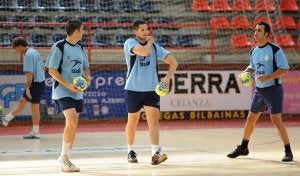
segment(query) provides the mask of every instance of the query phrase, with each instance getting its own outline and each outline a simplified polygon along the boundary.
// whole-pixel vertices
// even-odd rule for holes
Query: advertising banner
[[[202,70],[200,71],[177,71],[172,80],[170,89],[170,93],[166,96],[161,97],[161,111],[166,113],[171,112],[171,114],[166,114],[164,118],[182,118],[183,114],[186,116],[186,111],[193,118],[207,118],[229,116],[235,117],[238,116],[245,116],[245,113],[249,108],[251,101],[253,87],[247,87],[242,85],[238,80],[238,75],[240,71],[233,70],[219,71],[208,71]],[[127,116],[125,101],[124,87],[126,79],[126,71],[96,71],[92,72],[93,81],[90,87],[84,91],[84,110],[81,114],[81,118],[89,119],[118,118],[126,118]],[[0,77],[0,104],[6,113],[10,112],[24,93],[26,76],[22,75],[10,75],[2,74]],[[284,113],[289,114],[299,114],[300,100],[300,84],[299,71],[291,71],[283,78],[284,86]],[[41,104],[46,114],[41,114],[55,117],[55,105],[51,97],[51,91],[52,79],[48,75],[45,82],[46,87]],[[30,104],[27,104],[21,116],[31,116]],[[166,72],[159,72],[159,77],[162,78]]]
[[[300,114],[300,71],[289,71],[283,78],[284,97],[283,110],[286,115],[287,114]]]
[[[174,77],[171,89],[169,95],[161,98],[161,111],[190,111],[233,110],[246,110],[250,107],[252,92],[252,87],[250,86],[248,87],[244,86],[239,82],[238,77],[241,71],[177,71]]]

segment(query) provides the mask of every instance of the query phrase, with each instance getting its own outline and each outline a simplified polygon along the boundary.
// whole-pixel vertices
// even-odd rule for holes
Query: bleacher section
[[[114,48],[121,52],[123,43],[128,37],[132,36],[131,23],[136,19],[143,19],[149,22],[152,34],[155,36],[156,41],[165,47],[169,47],[177,52],[191,50],[197,50],[201,51],[198,57],[195,56],[179,58],[180,61],[212,61],[207,57],[211,57],[211,51],[216,52],[215,55],[221,54],[223,59],[227,60],[227,55],[239,49],[249,48],[253,43],[252,36],[253,32],[253,28],[258,21],[265,21],[272,25],[274,31],[273,40],[283,47],[293,47],[296,52],[291,53],[299,55],[300,41],[299,43],[300,19],[300,0],[281,0],[277,1],[273,0],[180,0],[178,1],[166,0],[51,0],[0,0],[0,48],[6,48],[10,47],[13,37],[20,35],[24,35],[29,39],[29,43],[36,47],[46,47],[45,51],[55,42],[65,37],[63,27],[65,22],[71,18],[77,18],[83,22],[86,27],[86,32],[81,42],[91,50],[103,49],[107,48],[110,49]],[[92,55],[92,60],[96,60],[95,55]],[[240,59],[232,59],[234,63]],[[245,61],[246,57],[240,61]]]

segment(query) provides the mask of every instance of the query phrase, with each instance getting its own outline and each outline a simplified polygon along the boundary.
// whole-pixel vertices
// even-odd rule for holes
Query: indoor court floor
[[[248,156],[232,159],[225,157],[241,142],[244,120],[232,121],[221,120],[221,122],[211,121],[206,121],[204,124],[201,120],[188,123],[179,121],[172,123],[161,123],[160,139],[163,150],[168,156],[168,160],[162,164],[154,166],[150,164],[151,160],[151,154],[146,124],[141,122],[136,135],[136,143],[135,145],[139,163],[127,163],[127,151],[124,131],[125,123],[112,128],[105,129],[105,124],[98,127],[90,128],[85,125],[79,127],[71,157],[71,161],[79,167],[81,171],[77,173],[63,173],[58,166],[57,161],[61,148],[62,134],[63,126],[58,127],[54,130],[49,127],[41,127],[42,137],[40,140],[26,140],[22,139],[22,135],[29,127],[9,127],[5,129],[0,126],[0,176],[22,175],[35,176],[75,175],[86,176],[203,176],[212,176],[216,175],[225,176],[248,176],[252,175],[273,176],[300,176],[300,125],[299,120],[286,123],[294,156],[294,161],[286,163],[281,162],[284,152],[283,145],[270,121],[259,122],[250,141],[249,148],[250,152]],[[4,130],[11,131],[4,134]]]

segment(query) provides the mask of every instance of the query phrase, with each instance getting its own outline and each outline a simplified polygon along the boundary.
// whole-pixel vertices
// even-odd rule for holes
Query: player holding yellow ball
[[[283,90],[281,77],[285,75],[290,68],[286,57],[282,49],[277,45],[269,42],[268,40],[271,30],[269,25],[265,22],[261,22],[256,25],[254,34],[257,44],[250,51],[250,64],[239,77],[244,85],[250,85],[251,81],[249,74],[255,74],[255,88],[253,97],[244,130],[243,137],[241,144],[237,146],[237,148],[227,155],[230,158],[235,158],[239,156],[245,156],[249,154],[248,145],[251,136],[254,130],[255,125],[261,114],[265,109],[269,111],[271,120],[276,128],[281,139],[284,145],[285,153],[284,157],[282,158],[282,162],[286,162],[293,161],[293,156],[287,131],[282,121],[281,115],[283,108]]]
[[[152,154],[152,158],[151,165],[157,165],[167,160],[167,155],[162,153],[159,143],[159,128],[158,121],[160,113],[160,96],[155,92],[156,86],[159,82],[157,70],[157,66],[158,60],[162,61],[169,65],[169,68],[167,73],[160,83],[161,85],[159,93],[162,95],[166,93],[165,88],[169,87],[171,77],[174,75],[178,64],[176,60],[172,54],[161,46],[154,42],[154,38],[150,36],[147,23],[139,20],[134,22],[133,27],[133,31],[136,37],[127,39],[124,44],[124,50],[126,62],[128,68],[125,88],[127,109],[128,113],[128,121],[126,127],[126,135],[128,150],[128,162],[133,163],[137,163],[138,161],[134,148],[136,127],[139,121],[140,114],[142,107],[145,111],[147,120],[149,127],[150,138]]]
[[[77,86],[79,90],[84,91],[87,87],[87,81],[84,77],[78,76],[80,77],[75,77],[73,80],[73,84]]]
[[[84,27],[80,21],[76,19],[70,19],[67,23],[65,28],[67,35],[66,39],[59,41],[53,45],[47,59],[46,66],[48,68],[50,76],[53,78],[52,93],[52,98],[57,106],[56,105],[57,111],[62,111],[66,121],[63,134],[62,149],[61,153],[58,159],[59,164],[63,172],[79,172],[81,169],[71,162],[69,158],[72,147],[75,140],[75,135],[78,123],[79,115],[83,110],[83,90],[90,85],[91,79],[88,59],[83,47],[79,42],[82,38],[84,31]],[[74,78],[83,76],[86,78],[75,79],[75,84],[73,84]]]
[[[253,77],[251,73],[249,72],[242,72],[239,76],[240,82],[245,86],[251,86],[253,82],[253,78],[251,77]]]

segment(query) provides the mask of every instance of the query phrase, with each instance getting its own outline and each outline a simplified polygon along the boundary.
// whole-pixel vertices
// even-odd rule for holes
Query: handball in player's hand
[[[85,78],[83,77],[77,77],[73,79],[73,84],[77,86],[81,91],[84,91],[87,87],[87,82]]]
[[[160,96],[164,96],[168,94],[169,92],[169,87],[165,86],[160,83],[156,85],[155,90],[156,94],[158,94]]]
[[[243,72],[240,76],[241,83],[245,86],[251,86],[253,82],[253,79],[251,73],[247,72]]]

